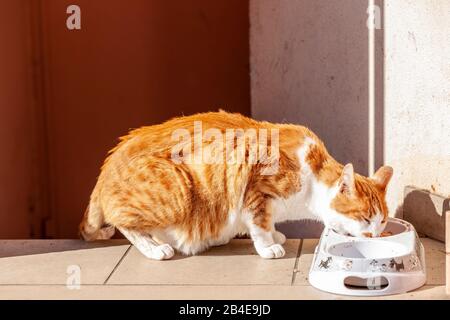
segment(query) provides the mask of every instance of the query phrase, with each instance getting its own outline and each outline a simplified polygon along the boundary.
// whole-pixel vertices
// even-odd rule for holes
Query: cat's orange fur
[[[219,241],[230,222],[230,212],[246,212],[259,232],[274,232],[274,219],[271,205],[275,199],[286,199],[302,191],[302,166],[309,166],[317,181],[331,188],[343,179],[343,166],[330,156],[321,140],[306,127],[289,124],[276,124],[256,121],[238,114],[222,112],[212,112],[176,118],[159,125],[149,126],[132,131],[111,151],[103,166],[95,188],[92,193],[89,206],[80,226],[80,232],[86,240],[107,238],[111,236],[114,227],[133,232],[133,235],[152,235],[158,244],[156,231],[170,230],[176,248],[185,253],[196,253],[214,243],[214,238]],[[212,164],[176,163],[172,160],[172,150],[178,142],[171,136],[176,129],[186,129],[194,137],[194,121],[201,121],[203,131],[214,127],[224,134],[227,129],[279,129],[279,166],[276,174],[266,175],[260,174],[271,162],[254,164],[246,162],[238,164],[216,163]],[[340,190],[331,203],[332,208],[347,218],[357,221],[370,221],[376,213],[381,213],[384,224],[387,214],[387,208],[384,199],[386,186],[392,173],[390,168],[384,167],[371,179],[350,173],[349,179],[339,186]],[[307,140],[313,143],[307,153],[306,164],[301,163],[297,152]],[[206,243],[191,250],[189,244]],[[202,141],[203,147],[207,148],[211,141]],[[247,143],[245,151],[247,158],[250,147]],[[247,232],[245,228],[235,233]]]

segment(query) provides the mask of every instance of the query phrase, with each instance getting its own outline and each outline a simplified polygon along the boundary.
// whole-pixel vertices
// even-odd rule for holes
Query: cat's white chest
[[[320,218],[314,214],[313,209],[315,206],[315,200],[317,197],[317,192],[319,183],[315,177],[306,159],[310,149],[310,146],[314,144],[314,140],[307,138],[301,148],[297,152],[300,164],[301,171],[300,172],[300,180],[301,190],[287,198],[278,198],[271,201],[274,222],[280,222],[292,220],[301,220],[312,219],[316,220]]]
[[[313,214],[309,208],[309,191],[307,188],[303,188],[300,192],[294,194],[285,199],[281,198],[274,199],[271,203],[274,222],[280,222],[294,220],[317,219]]]

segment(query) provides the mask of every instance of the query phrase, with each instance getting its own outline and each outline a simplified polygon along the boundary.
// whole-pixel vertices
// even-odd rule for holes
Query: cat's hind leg
[[[119,227],[117,229],[139,250],[142,254],[148,258],[156,260],[166,260],[172,258],[174,255],[174,249],[168,244],[160,244],[153,239],[150,235],[140,232]]]

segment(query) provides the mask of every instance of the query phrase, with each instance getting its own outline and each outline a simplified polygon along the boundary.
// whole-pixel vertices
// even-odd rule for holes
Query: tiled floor
[[[0,241],[0,299],[182,299],[346,299],[350,297],[338,296],[322,292],[310,286],[308,282],[308,272],[317,240],[289,240],[284,246],[287,253],[283,259],[275,260],[265,260],[258,257],[249,240],[234,240],[228,245],[214,248],[203,254],[191,257],[176,256],[170,261],[156,261],[148,260],[124,240],[113,240],[101,242],[87,243],[76,240],[16,240]],[[428,239],[423,239],[426,250],[428,280],[425,286],[413,292],[401,295],[383,297],[383,299],[450,299],[445,293],[445,261],[444,244]],[[78,275],[78,269],[82,286],[78,289],[71,289],[66,285]]]

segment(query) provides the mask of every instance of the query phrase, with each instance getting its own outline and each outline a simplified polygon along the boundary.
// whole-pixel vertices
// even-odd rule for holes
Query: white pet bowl
[[[424,250],[422,245],[413,226],[409,223],[400,219],[390,218],[385,230],[393,234],[387,237],[364,239],[341,235],[330,229],[324,231],[315,252],[309,275],[309,282],[315,287],[321,290],[333,293],[348,295],[369,296],[388,295],[408,292],[422,286],[426,281]]]

